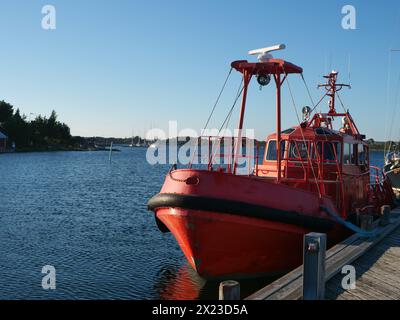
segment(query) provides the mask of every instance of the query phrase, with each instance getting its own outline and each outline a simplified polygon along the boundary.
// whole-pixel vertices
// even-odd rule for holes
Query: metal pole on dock
[[[325,269],[326,247],[326,234],[318,233],[309,233],[304,236],[303,247],[303,300],[322,300],[325,296]]]
[[[219,288],[219,300],[240,300],[240,286],[239,282],[231,280],[227,280],[220,283]]]
[[[381,217],[380,224],[381,226],[385,226],[389,224],[390,222],[390,217],[391,207],[388,205],[383,205],[381,208]]]

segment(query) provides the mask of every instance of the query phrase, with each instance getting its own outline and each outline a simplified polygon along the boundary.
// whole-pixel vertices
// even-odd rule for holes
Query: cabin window
[[[331,130],[330,130],[326,128],[321,127],[316,129],[315,130],[316,134],[321,135],[330,135],[332,134]]]
[[[281,132],[283,134],[290,134],[296,129],[290,128],[288,129],[287,129]]]
[[[362,144],[358,144],[358,164],[360,165],[364,165],[366,163],[365,154],[364,145]]]
[[[358,152],[357,144],[352,144],[351,147],[352,147],[352,151],[351,164],[355,164],[356,165],[358,160],[357,156]]]
[[[357,145],[346,143],[344,144],[343,153],[343,160],[344,164],[348,164],[348,165],[357,163]]]
[[[276,140],[270,140],[268,143],[268,147],[266,155],[266,160],[268,161],[272,161],[277,160],[277,147]],[[282,140],[281,143],[281,160],[284,156],[285,150],[285,141]]]
[[[290,142],[289,153],[289,159],[297,159],[306,160],[311,153],[310,154],[309,147],[309,142],[299,141],[292,141]]]
[[[320,160],[322,157],[322,161],[327,162],[336,162],[336,158],[339,164],[341,160],[341,144],[342,143],[334,141],[336,142],[317,142],[317,145],[318,153]],[[322,151],[322,147],[323,145],[323,149]]]
[[[351,164],[351,144],[345,143],[343,149],[343,160],[344,164]]]
[[[365,145],[364,146],[364,150],[365,160],[365,164],[367,168],[369,165],[369,147]]]

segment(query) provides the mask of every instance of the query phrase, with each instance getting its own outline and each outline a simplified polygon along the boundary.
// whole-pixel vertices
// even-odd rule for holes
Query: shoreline
[[[110,150],[109,148],[62,148],[59,148],[55,149],[30,149],[12,150],[8,150],[1,152],[0,151],[0,155],[2,154],[33,153],[55,152],[94,152],[105,151],[109,152]],[[121,150],[112,148],[112,152],[121,152]]]

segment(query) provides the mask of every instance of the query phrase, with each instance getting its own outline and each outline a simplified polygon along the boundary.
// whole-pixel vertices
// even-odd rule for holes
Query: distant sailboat
[[[149,148],[156,149],[158,148],[158,138],[156,137],[155,136],[153,141],[149,146]]]
[[[132,129],[132,133],[131,144],[129,144],[129,147],[134,147],[134,129]]]

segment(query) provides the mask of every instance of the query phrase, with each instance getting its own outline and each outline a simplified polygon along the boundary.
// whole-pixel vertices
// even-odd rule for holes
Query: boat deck
[[[332,248],[326,251],[325,268],[323,278],[325,282],[325,299],[332,300],[391,300],[400,299],[400,207],[391,211],[389,224],[380,225],[378,220],[374,224],[375,236],[371,238],[363,238],[360,234],[355,234]],[[247,300],[297,300],[303,298],[303,265],[294,270],[248,297]],[[356,289],[343,289],[342,282],[345,275],[341,273],[344,265],[350,265],[354,267],[356,272]]]

